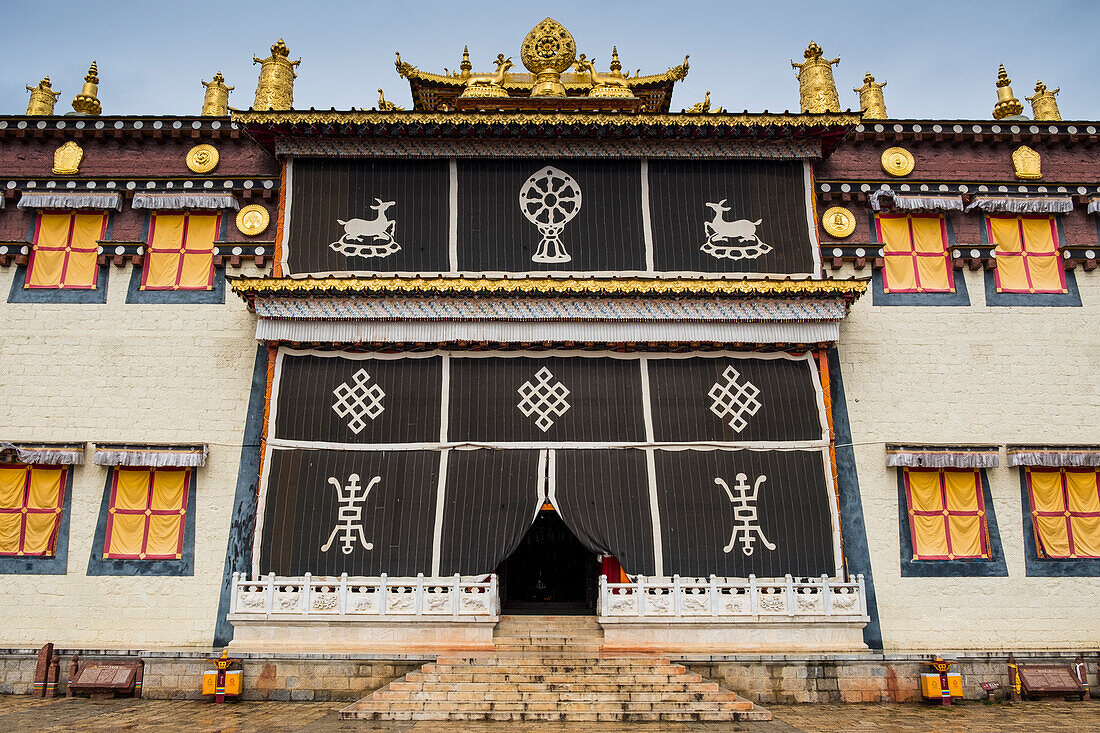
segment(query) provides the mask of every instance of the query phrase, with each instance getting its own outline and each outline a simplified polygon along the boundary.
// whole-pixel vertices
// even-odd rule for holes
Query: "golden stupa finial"
[[[1060,88],[1050,91],[1042,81],[1036,81],[1034,96],[1024,98],[1031,103],[1034,121],[1062,121],[1055,96],[1060,92]]]
[[[871,73],[867,72],[863,80],[863,87],[852,89],[859,94],[860,106],[865,119],[888,119],[882,88],[889,82],[877,83]]]
[[[99,81],[97,63],[93,59],[81,91],[72,101],[72,107],[77,113],[95,116],[100,114],[102,110],[100,102],[97,97]]]
[[[265,59],[254,58],[254,63],[262,64],[258,81],[253,108],[257,110],[288,110],[293,108],[293,83],[297,76],[294,68],[301,63],[301,58],[293,62],[289,60],[289,49],[282,38],[270,47],[271,56]]]
[[[200,80],[202,84],[206,89],[201,112],[201,116],[228,116],[229,112],[228,106],[229,94],[234,88],[226,85],[223,74],[219,70],[213,77],[211,82]]]
[[[49,76],[45,76],[36,87],[25,86],[27,90],[31,92],[26,115],[31,116],[48,116],[53,115],[56,101],[61,94],[52,90]]]
[[[464,46],[462,59],[459,68],[461,78],[469,77],[472,72],[472,66],[469,55],[468,46]]]
[[[801,63],[791,62],[792,68],[798,69],[797,78],[800,85],[800,100],[802,113],[840,112],[840,104],[831,66],[839,63],[840,58],[829,60],[824,57],[822,48],[815,42],[811,41],[804,53],[805,61]]]
[[[573,66],[577,58],[575,41],[569,31],[556,21],[548,17],[536,25],[525,37],[521,46],[521,59],[523,64],[536,78],[530,94],[531,97],[566,97],[565,85],[561,82],[561,73]]]
[[[610,76],[621,78],[623,77],[622,70],[622,66],[617,51],[617,47],[613,45],[610,67],[609,65],[610,72]]]
[[[1011,80],[1008,76],[1003,64],[1000,64],[996,83],[998,100],[995,105],[993,112],[993,117],[998,120],[1008,117],[1022,116],[1023,106],[1019,100],[1015,98],[1011,87]]]

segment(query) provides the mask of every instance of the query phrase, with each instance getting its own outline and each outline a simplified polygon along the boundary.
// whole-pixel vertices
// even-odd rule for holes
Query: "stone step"
[[[423,720],[515,722],[614,722],[618,723],[651,722],[711,722],[740,721],[771,721],[771,713],[761,708],[751,711],[721,712],[669,712],[624,714],[620,713],[600,713],[478,712],[472,713],[412,711],[360,711],[353,713],[341,712],[340,717],[346,719],[389,720],[400,721]]]
[[[726,702],[743,705],[734,693],[715,691],[626,691],[618,690],[596,691],[541,691],[533,692],[510,690],[476,692],[466,691],[460,691],[379,691],[371,696],[371,700],[392,702],[405,701],[411,702],[418,701],[450,700],[465,702],[567,702],[590,703],[647,703]],[[743,706],[752,706],[748,701]]]
[[[407,681],[414,682],[434,681],[455,684],[494,681],[514,683],[536,683],[540,684],[567,683],[575,681],[580,677],[588,674],[570,673],[522,673],[503,670],[495,673],[448,672],[442,673],[409,673],[406,677]],[[672,682],[692,683],[701,681],[701,676],[694,674],[677,675],[673,673],[667,674],[633,674],[626,680],[620,681],[635,684],[666,684]]]
[[[424,691],[434,693],[446,693],[456,689],[469,690],[481,693],[504,691],[513,691],[529,693],[549,692],[556,694],[575,692],[593,692],[597,693],[621,691],[625,694],[636,692],[648,692],[657,693],[690,691],[705,693],[719,693],[721,689],[716,682],[701,682],[693,683],[677,682],[661,685],[649,683],[598,682],[585,679],[584,681],[574,681],[567,683],[513,683],[504,681],[463,683],[459,689],[452,683],[430,681],[424,682],[410,682],[394,681],[387,687],[375,692],[380,693],[387,689],[400,693]]]
[[[612,660],[602,661],[598,663],[581,663],[558,660],[532,663],[524,660],[503,663],[483,662],[459,663],[450,661],[425,664],[421,669],[421,673],[476,672],[484,672],[495,673],[501,671],[524,673],[571,673],[582,672],[586,674],[651,674],[655,673],[681,675],[687,673],[686,666],[671,663],[651,665],[633,664],[622,664]]]
[[[749,708],[743,705],[713,701],[662,701],[656,702],[634,701],[482,701],[438,700],[392,701],[372,700],[360,708],[379,711],[474,712],[536,712],[541,713],[554,712],[563,713],[586,712],[607,713],[702,712],[742,712]]]

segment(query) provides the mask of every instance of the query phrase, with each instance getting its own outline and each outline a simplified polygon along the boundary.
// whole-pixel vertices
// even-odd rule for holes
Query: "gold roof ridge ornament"
[[[996,83],[998,100],[993,108],[993,117],[998,120],[1006,118],[1021,117],[1023,110],[1023,106],[1015,96],[1011,87],[1011,80],[1008,76],[1003,64],[999,64],[998,79]]]
[[[523,40],[521,47],[521,60],[524,65],[535,77],[535,83],[530,93],[530,97],[566,97],[566,91],[560,75],[574,65],[576,58],[576,43],[569,31],[559,23],[548,16],[531,30]]]
[[[53,91],[49,76],[45,76],[36,87],[25,86],[27,90],[31,92],[26,113],[29,116],[49,116],[54,114],[54,106],[61,93]]]
[[[460,77],[463,78],[468,78],[472,72],[472,66],[469,55],[468,45],[464,45],[462,60],[459,67]]]
[[[1024,98],[1031,103],[1034,121],[1058,121],[1062,120],[1055,96],[1060,92],[1060,87],[1050,91],[1042,81],[1036,81],[1034,96]]]
[[[725,110],[721,106],[712,110],[711,107],[710,90],[707,90],[703,100],[695,104],[691,108],[681,111],[688,113],[709,113],[714,114],[723,113]]]
[[[627,81],[621,74],[621,64],[619,65],[620,71],[618,77],[613,74],[603,75],[596,72],[594,65],[595,59],[589,59],[582,53],[575,63],[575,67],[582,73],[587,72],[592,87],[587,96],[593,98],[636,98]]]
[[[836,86],[832,72],[832,65],[839,64],[840,58],[829,60],[824,57],[822,47],[812,40],[804,53],[805,61],[801,63],[791,62],[792,68],[798,69],[797,77],[800,87],[800,104],[803,113],[841,112],[840,104]]]
[[[874,76],[867,72],[863,80],[863,87],[852,89],[859,94],[860,106],[864,119],[888,119],[887,112],[882,89],[888,82],[877,83]]]
[[[229,99],[229,94],[235,87],[227,86],[221,71],[217,71],[210,82],[200,79],[202,85],[206,88],[201,112],[201,116],[213,116],[224,117],[229,115],[228,103]]]
[[[495,61],[496,65],[496,72],[492,75],[470,76],[466,80],[464,90],[460,97],[469,98],[473,97],[484,98],[509,97],[509,95],[504,86],[507,71],[513,66],[512,58],[505,58],[501,52]]]
[[[254,58],[252,62],[261,64],[253,108],[258,111],[273,110],[288,110],[293,108],[293,84],[297,75],[295,69],[301,62],[301,58],[293,62],[289,60],[289,49],[281,37],[277,42],[270,47],[271,56],[265,59]]]
[[[378,111],[401,111],[403,108],[385,99],[383,89],[379,88],[378,91],[379,95],[378,100]]]
[[[92,116],[99,116],[102,110],[101,104],[97,97],[99,80],[97,64],[94,59],[90,66],[81,92],[75,96],[72,102],[72,107],[77,113]]]

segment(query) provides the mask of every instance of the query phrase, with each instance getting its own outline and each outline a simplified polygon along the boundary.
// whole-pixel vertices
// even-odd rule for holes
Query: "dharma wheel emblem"
[[[568,174],[554,167],[549,166],[532,175],[521,187],[519,194],[519,203],[524,216],[537,227],[542,237],[538,248],[531,261],[543,263],[561,263],[570,262],[572,258],[560,238],[565,225],[579,213],[582,205],[582,194],[579,184]]]

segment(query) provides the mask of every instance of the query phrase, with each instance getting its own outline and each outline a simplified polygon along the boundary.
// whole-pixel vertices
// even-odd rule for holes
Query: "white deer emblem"
[[[756,228],[761,224],[762,219],[752,221],[743,219],[730,221],[724,220],[724,213],[730,211],[731,207],[725,206],[727,198],[715,203],[708,202],[704,204],[715,212],[712,221],[704,222],[704,228],[707,239],[699,249],[718,259],[726,258],[735,260],[756,258],[771,251],[772,247],[759,240],[756,235]],[[742,243],[738,245],[728,244],[735,240]],[[720,241],[727,244],[719,245]]]
[[[344,234],[337,241],[330,244],[331,248],[347,256],[354,256],[367,258],[384,257],[400,250],[401,247],[396,240],[396,220],[388,220],[385,212],[397,202],[391,201],[385,202],[375,197],[376,204],[369,207],[378,213],[376,218],[368,220],[364,219],[336,220],[345,229]],[[381,241],[385,244],[375,244]]]

